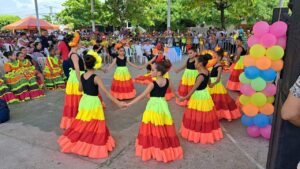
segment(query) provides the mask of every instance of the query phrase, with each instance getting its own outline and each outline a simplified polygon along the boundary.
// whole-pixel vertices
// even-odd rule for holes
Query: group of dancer
[[[172,64],[165,55],[163,57],[163,51],[158,52],[157,56],[150,58],[148,64],[140,66],[135,65],[126,59],[124,49],[121,45],[117,45],[118,55],[114,59],[113,63],[106,69],[101,69],[101,58],[93,51],[87,52],[82,58],[76,53],[80,46],[79,41],[72,44],[72,48],[69,56],[69,60],[72,65],[69,78],[67,83],[63,116],[61,122],[60,127],[65,130],[58,140],[61,151],[67,153],[72,153],[93,158],[106,158],[115,146],[115,142],[108,129],[105,119],[103,107],[100,94],[102,92],[117,105],[124,108],[129,107],[135,104],[145,97],[150,97],[143,114],[142,120],[136,142],[136,156],[140,157],[143,161],[154,159],[158,161],[167,162],[178,160],[183,158],[183,151],[178,138],[172,116],[169,110],[167,100],[177,95],[176,103],[182,106],[186,106],[183,117],[179,133],[185,139],[195,143],[208,144],[212,144],[224,137],[220,126],[220,119],[226,119],[230,121],[239,118],[241,114],[233,99],[228,94],[224,86],[221,81],[222,69],[221,62],[223,55],[222,48],[217,51],[218,63],[209,71],[206,67],[212,56],[208,54],[197,56],[196,50],[192,48],[188,50],[188,60],[183,66],[175,70],[176,73],[185,70],[177,92],[173,92],[173,86],[168,73],[171,69]],[[136,97],[136,91],[134,87],[134,83],[128,70],[127,65],[128,64],[138,69],[148,68],[148,72],[145,76],[136,78],[135,82],[147,85],[146,89],[140,95]],[[112,69],[117,64],[110,91],[106,89],[100,76],[95,74],[97,69],[107,72]],[[134,99],[128,102],[120,101]]]

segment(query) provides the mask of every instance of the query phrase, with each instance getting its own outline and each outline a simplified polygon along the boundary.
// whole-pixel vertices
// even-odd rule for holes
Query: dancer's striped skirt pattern
[[[115,71],[114,75],[110,92],[111,92],[112,96],[120,100],[125,100],[134,98],[136,95],[136,91],[134,87],[133,81],[131,78],[131,76],[127,67],[117,67]]]
[[[179,95],[184,97],[185,96],[190,92],[195,83],[196,79],[198,75],[198,71],[196,70],[189,69],[185,69],[184,74],[183,72],[182,78],[179,85],[178,89],[178,93]],[[176,99],[176,103],[181,106],[186,106],[188,101],[189,100],[180,101],[178,100],[180,99]]]

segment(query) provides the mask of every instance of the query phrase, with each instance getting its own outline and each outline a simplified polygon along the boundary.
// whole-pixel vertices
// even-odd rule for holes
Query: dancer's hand
[[[208,87],[213,88],[215,85],[215,83],[212,83],[208,85],[210,86]]]
[[[109,71],[105,68],[101,70],[105,73],[106,73]]]
[[[121,102],[119,101],[117,105],[119,106],[117,107],[123,108],[127,108],[128,107],[126,102]]]
[[[179,72],[179,70],[174,68],[174,71],[177,75]]]
[[[185,97],[178,96],[180,97],[177,98],[181,101],[184,101],[185,99]]]

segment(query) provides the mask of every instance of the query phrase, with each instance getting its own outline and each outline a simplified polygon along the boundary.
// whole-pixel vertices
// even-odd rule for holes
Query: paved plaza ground
[[[120,109],[104,96],[104,99],[107,106],[105,113],[108,127],[112,135],[116,141],[116,147],[107,159],[96,160],[71,154],[64,154],[59,151],[59,147],[56,141],[63,131],[59,127],[64,101],[64,91],[51,91],[46,93],[46,97],[40,99],[18,104],[9,105],[11,112],[11,120],[6,123],[0,124],[0,169],[143,169],[141,168],[150,169],[263,169],[267,160],[268,146],[268,141],[262,138],[254,139],[247,136],[245,128],[241,124],[240,119],[232,122],[221,121],[225,138],[213,145],[204,145],[191,143],[179,137],[184,151],[184,159],[166,164],[152,160],[144,163],[140,158],[135,157],[135,141],[142,115],[147,99],[125,110]],[[169,102],[169,107],[173,116],[176,128],[179,129],[183,113],[183,108],[176,105],[174,99]],[[106,74],[101,74],[106,85],[109,89],[111,83],[113,71]],[[176,88],[181,77],[181,73],[177,74],[171,72],[171,78]],[[132,77],[146,72],[130,68]],[[145,86],[135,85],[138,95],[144,90]],[[223,81],[227,80],[229,74],[224,74]],[[229,93],[236,98],[237,93]]]

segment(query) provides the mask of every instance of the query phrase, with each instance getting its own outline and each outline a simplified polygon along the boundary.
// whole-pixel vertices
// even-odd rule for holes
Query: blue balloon
[[[255,116],[254,119],[254,124],[260,128],[264,128],[265,127],[269,124],[269,120],[268,116],[267,116],[263,114],[259,114]]]
[[[271,68],[270,69],[264,70],[260,72],[260,76],[265,80],[269,82],[270,82],[274,81],[277,75],[275,71]]]
[[[245,75],[248,79],[253,79],[257,78],[260,74],[260,70],[256,67],[254,66],[250,66],[248,67],[247,67],[244,69]]]
[[[253,117],[250,117],[246,115],[243,115],[241,119],[242,124],[245,126],[250,127],[248,126],[253,126],[254,124]]]
[[[269,124],[272,124],[273,119],[273,115],[270,115],[268,116],[269,120]]]

